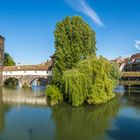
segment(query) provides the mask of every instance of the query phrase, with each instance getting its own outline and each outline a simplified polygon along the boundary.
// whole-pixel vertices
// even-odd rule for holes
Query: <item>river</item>
[[[89,106],[85,105],[77,108],[73,108],[69,105],[63,102],[61,105],[53,107],[49,107],[43,102],[42,98],[44,91],[37,88],[31,89],[16,89],[2,88],[0,91],[0,140],[133,140],[140,140],[140,90],[133,90],[128,93],[122,90],[120,93],[116,93],[117,97],[106,104],[97,106]],[[25,99],[28,98],[38,98],[42,101],[34,101],[32,102]],[[24,97],[24,103],[23,99]]]

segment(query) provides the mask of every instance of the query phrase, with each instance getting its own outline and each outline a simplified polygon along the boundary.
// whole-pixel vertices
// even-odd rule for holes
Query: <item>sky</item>
[[[125,57],[140,52],[140,7],[139,9],[140,1],[138,0],[0,0],[0,33],[5,39],[5,51],[9,53],[17,63],[26,64],[38,64],[47,60],[55,52],[54,45],[54,36],[53,34],[55,29],[56,23],[62,20],[67,16],[73,16],[78,15],[82,17],[91,27],[96,33],[96,38],[97,42],[96,46],[98,55],[103,55],[109,59],[113,59],[120,56]]]

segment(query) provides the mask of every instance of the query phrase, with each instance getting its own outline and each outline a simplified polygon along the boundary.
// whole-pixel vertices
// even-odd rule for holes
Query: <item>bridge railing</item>
[[[140,85],[140,81],[120,81],[119,84],[122,85],[130,85],[128,86],[136,85]]]
[[[122,77],[140,77],[140,72],[122,72]]]

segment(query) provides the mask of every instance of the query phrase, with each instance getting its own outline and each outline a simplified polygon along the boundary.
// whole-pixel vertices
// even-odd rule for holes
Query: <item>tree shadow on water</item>
[[[62,105],[59,107],[53,107],[52,111],[52,118],[54,119],[56,126],[56,139],[59,140],[91,140],[95,139],[96,140],[100,139],[104,139],[104,136],[107,129],[108,129],[110,125],[109,124],[110,119],[115,117],[118,112],[119,108],[119,102],[116,98],[108,103],[100,106],[83,106],[76,108],[74,108],[70,106],[67,104]]]
[[[114,139],[115,140],[140,140],[140,119],[134,118],[124,117],[120,117],[116,120],[115,127],[116,125],[116,130],[111,130],[107,131],[107,133],[109,136],[110,137]]]

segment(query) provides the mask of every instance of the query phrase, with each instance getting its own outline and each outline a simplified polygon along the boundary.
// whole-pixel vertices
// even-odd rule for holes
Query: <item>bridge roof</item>
[[[41,70],[42,71],[47,70],[51,70],[52,66],[51,68],[51,65],[26,65],[22,66],[5,66],[3,67],[3,71],[33,71],[31,70],[36,71]]]

